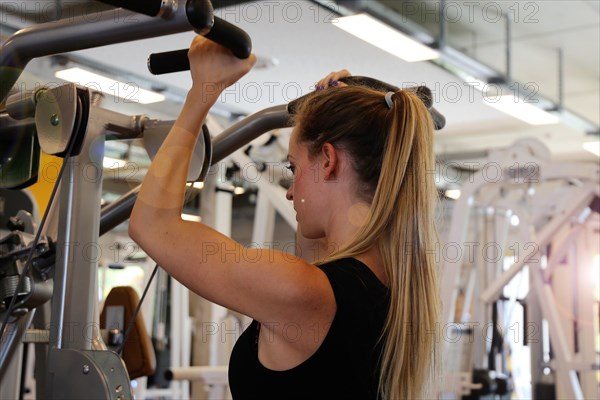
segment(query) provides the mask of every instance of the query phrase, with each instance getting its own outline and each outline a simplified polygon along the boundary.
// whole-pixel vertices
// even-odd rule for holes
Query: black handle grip
[[[160,12],[162,4],[162,0],[98,0],[104,3],[130,10],[136,12],[153,17],[158,15]]]
[[[433,96],[431,90],[425,86],[418,86],[414,87],[409,87],[404,89],[413,91],[423,102],[429,111],[433,121],[435,130],[440,130],[446,125],[446,119],[442,114],[433,107]],[[351,76],[349,77],[341,78],[340,81],[352,86],[367,86],[379,91],[389,92],[388,91],[396,92],[401,88],[373,78],[361,76]]]
[[[245,59],[249,57],[251,53],[252,47],[251,39],[245,31],[215,16],[213,26],[209,33],[203,36],[209,39],[224,46],[232,51],[235,56],[241,59]],[[180,50],[151,54],[148,59],[148,67],[150,72],[156,75],[175,72],[185,71],[190,69],[188,54],[188,48]]]
[[[148,58],[148,69],[152,74],[157,75],[169,73],[189,70],[190,66],[188,56],[189,49],[182,49],[173,51],[151,54]]]
[[[195,32],[231,50],[234,55],[241,59],[245,59],[249,57],[251,53],[252,47],[251,39],[245,31],[230,23],[218,17],[214,16],[214,10],[211,0],[186,0],[186,15],[190,25],[194,28]],[[228,5],[220,0],[218,6],[223,7]]]
[[[438,130],[442,129],[446,123],[445,117],[433,107],[433,97],[430,89],[425,86],[417,86],[419,87],[404,88],[407,90],[411,90],[415,92],[423,102],[428,109],[434,123],[434,128]],[[379,91],[386,92],[390,91],[395,92],[401,88],[373,78],[361,76],[351,76],[338,79],[342,82],[350,86],[366,86]],[[299,106],[309,94],[307,94],[288,103],[287,110],[292,115],[295,113]]]
[[[235,56],[240,59],[246,59],[250,56],[252,49],[252,44],[250,36],[245,31],[234,25],[215,16],[213,28],[204,36],[209,39],[224,46],[232,51]]]

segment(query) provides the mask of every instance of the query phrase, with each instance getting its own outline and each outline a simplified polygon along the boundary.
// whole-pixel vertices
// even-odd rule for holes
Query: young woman
[[[209,300],[252,317],[254,321],[237,342],[230,361],[230,385],[234,398],[326,399],[403,399],[424,397],[433,371],[439,302],[433,253],[435,234],[433,215],[436,192],[432,172],[434,167],[432,123],[428,111],[417,96],[407,91],[386,94],[362,87],[337,87],[337,78],[348,74],[344,71],[326,77],[298,111],[289,147],[289,163],[295,179],[286,197],[294,202],[300,235],[310,240],[324,240],[332,251],[316,264],[272,250],[246,249],[205,225],[181,220],[187,167],[202,123],[219,93],[249,71],[256,59],[238,60],[223,48],[199,36],[194,40],[189,54],[193,84],[180,115],[148,171],[130,220],[129,234],[161,266],[190,289]]]

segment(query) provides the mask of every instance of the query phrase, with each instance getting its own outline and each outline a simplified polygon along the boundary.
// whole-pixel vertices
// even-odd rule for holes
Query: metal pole
[[[61,181],[60,206],[59,210],[60,218],[58,234],[54,292],[53,297],[51,327],[58,330],[57,334],[50,334],[50,347],[60,349],[92,350],[92,341],[98,338],[98,327],[94,311],[94,307],[97,301],[97,264],[100,253],[98,242],[100,200],[102,189],[102,170],[101,166],[104,153],[104,126],[94,118],[90,118],[82,149],[78,156],[70,158]]]
[[[446,0],[441,0],[440,5],[441,5],[440,14],[440,27],[438,49],[442,50],[446,47],[447,35],[447,31],[446,8]]]
[[[288,126],[289,116],[286,105],[281,105],[268,108],[253,114],[228,128],[213,140],[213,152],[212,163],[213,165],[222,160],[230,154],[247,144],[262,134],[274,129],[282,128]],[[128,219],[137,197],[139,190],[138,186],[123,196],[118,200],[103,208],[101,212],[100,229],[100,235],[102,235]]]
[[[9,324],[0,343],[0,377],[2,378],[3,384],[8,373],[7,369],[9,366],[13,356],[19,345],[22,341],[22,339],[35,314],[35,310],[31,310],[29,313],[20,317],[13,323],[9,323]]]
[[[506,17],[506,50],[505,48],[506,56],[506,82],[509,83],[512,81],[512,70],[511,66],[512,62],[512,44],[511,40],[512,32],[512,28],[511,23],[512,13],[507,12]]]
[[[188,31],[193,29],[186,16],[184,0],[181,0],[179,6],[169,19],[154,18],[121,9],[117,9],[73,18],[67,18],[59,21],[40,24],[29,28],[22,29],[11,36],[0,48],[0,101],[4,99],[28,62],[34,58],[125,42],[155,37]]]
[[[558,101],[557,106],[558,110],[562,110],[564,103],[564,56],[562,47],[557,49],[558,53]]]

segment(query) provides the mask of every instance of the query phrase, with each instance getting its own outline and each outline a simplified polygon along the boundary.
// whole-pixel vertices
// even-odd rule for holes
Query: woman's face
[[[289,167],[293,175],[292,183],[287,192],[286,199],[293,201],[294,207],[297,214],[298,228],[304,237],[311,239],[317,239],[325,236],[324,225],[324,219],[322,204],[322,196],[320,196],[319,171],[318,156],[311,161],[306,144],[298,141],[298,128],[294,128],[290,139],[288,155]]]

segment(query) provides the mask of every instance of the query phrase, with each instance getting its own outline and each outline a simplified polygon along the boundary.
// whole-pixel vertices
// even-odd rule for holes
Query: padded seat
[[[156,358],[151,339],[148,334],[143,319],[142,314],[138,313],[133,327],[128,337],[122,352],[122,356],[131,380],[145,376],[150,376],[154,374],[156,366]],[[106,319],[108,307],[123,307],[123,325],[119,327],[123,334],[139,302],[139,297],[134,288],[127,286],[119,286],[112,289],[106,299],[100,318],[100,325],[102,329],[113,328],[106,326]]]

